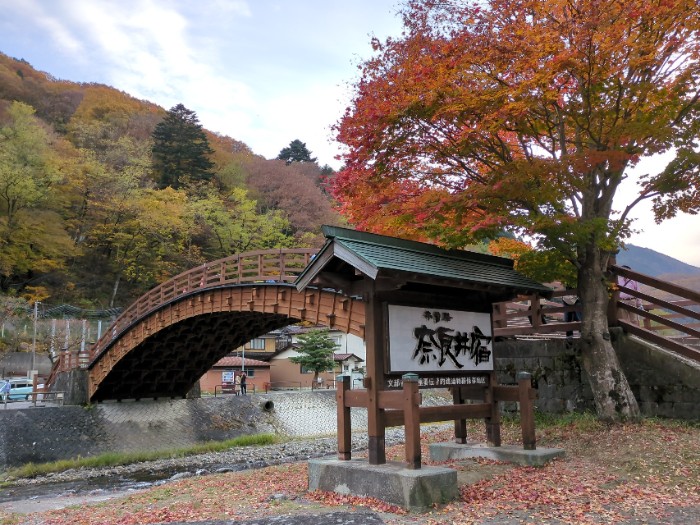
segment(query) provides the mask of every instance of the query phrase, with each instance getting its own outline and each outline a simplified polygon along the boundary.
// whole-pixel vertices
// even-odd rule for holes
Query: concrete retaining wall
[[[264,401],[260,396],[232,396],[206,399],[109,403],[84,407],[79,406],[45,407],[0,410],[0,469],[31,462],[45,462],[82,456],[86,457],[108,452],[122,452],[172,449],[208,441],[220,441],[246,434],[275,431],[275,419],[259,405]]]
[[[219,441],[247,434],[270,432],[293,436],[336,435],[337,429],[335,390],[309,392],[273,392],[264,395],[228,396],[214,398],[153,401],[147,400],[91,405],[86,408],[78,406],[44,407],[0,410],[0,469],[31,462],[46,462],[83,456],[91,456],[110,451],[123,452],[147,450],[167,450],[209,441]],[[367,410],[362,408],[352,408],[351,423],[353,430],[362,431],[367,429]],[[444,392],[425,392],[424,405],[441,405],[450,401]],[[263,406],[271,401],[274,407],[271,411],[265,410]]]
[[[336,433],[335,391],[310,392],[274,392],[265,395],[235,396],[199,399],[129,401],[83,406],[44,407],[0,410],[0,469],[31,462],[44,462],[80,456],[90,456],[110,451],[166,450],[212,440],[224,440],[244,434],[275,431],[295,437]],[[592,396],[576,344],[569,346],[563,341],[524,341],[506,340],[495,344],[496,364],[500,384],[516,383],[517,371],[530,371],[538,389],[537,409],[544,412],[556,413],[593,408]],[[674,356],[614,331],[614,342],[624,370],[645,415],[700,420],[700,365]],[[352,409],[352,430],[367,430],[367,415],[365,409]],[[424,405],[449,404],[441,389],[424,392]],[[267,401],[274,402],[274,412],[268,413],[260,407]],[[516,406],[505,406],[506,411]]]
[[[21,377],[26,377],[32,366],[32,352],[11,352],[9,353],[0,355],[0,377],[10,377],[14,376]],[[50,373],[52,365],[47,355],[42,353],[34,354],[34,367],[38,372],[40,376],[45,377]]]

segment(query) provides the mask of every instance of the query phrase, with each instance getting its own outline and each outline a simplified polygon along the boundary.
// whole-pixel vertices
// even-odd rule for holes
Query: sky
[[[396,0],[0,0],[0,51],[12,57],[25,59],[34,67],[64,81],[105,83],[140,99],[148,100],[168,109],[179,103],[194,111],[205,128],[244,142],[257,154],[272,159],[295,138],[303,141],[321,165],[341,166],[335,158],[341,148],[333,139],[332,129],[350,103],[353,83],[359,76],[358,64],[372,56],[371,37],[382,39],[401,35],[401,19],[395,15],[400,1]],[[627,242],[657,251],[700,267],[700,218],[686,215],[655,225],[647,206],[635,209],[637,233]],[[618,208],[631,198],[632,178],[617,199]],[[657,169],[660,164],[653,159],[640,166],[639,172]]]

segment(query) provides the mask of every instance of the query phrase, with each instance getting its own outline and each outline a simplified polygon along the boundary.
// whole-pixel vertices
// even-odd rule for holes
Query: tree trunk
[[[578,284],[582,307],[581,347],[583,366],[588,375],[598,416],[603,419],[612,421],[639,418],[639,407],[621,367],[615,351],[612,345],[608,328],[607,309],[609,298],[604,268],[608,261],[602,261],[600,249],[592,249],[579,271]]]
[[[121,276],[117,274],[113,287],[113,289],[109,304],[109,307],[112,308],[114,307],[114,303],[118,290]]]

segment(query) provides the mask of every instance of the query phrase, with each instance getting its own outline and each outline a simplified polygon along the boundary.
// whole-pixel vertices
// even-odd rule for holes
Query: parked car
[[[13,378],[9,379],[0,380],[0,392],[3,392],[2,396],[7,395],[9,400],[29,400],[33,391],[33,384],[31,379],[27,378]],[[9,390],[7,385],[7,384],[9,384]]]

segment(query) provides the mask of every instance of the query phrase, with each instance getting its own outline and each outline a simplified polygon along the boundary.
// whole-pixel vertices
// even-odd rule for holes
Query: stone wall
[[[563,340],[523,340],[508,339],[497,342],[494,347],[495,363],[499,384],[517,384],[516,374],[521,371],[531,372],[534,385],[537,389],[538,395],[535,405],[537,410],[548,413],[560,413],[593,409],[593,397],[585,373],[582,368],[578,347],[575,341],[570,345]],[[516,404],[505,404],[504,409],[508,412],[517,410]]]
[[[643,414],[649,416],[698,421],[700,417],[700,363],[644,343],[633,337],[626,336],[619,329],[613,333],[615,346],[623,368]]]
[[[613,343],[622,367],[638,402],[643,415],[692,420],[700,420],[700,363],[686,359],[626,335],[619,329],[611,329]],[[537,409],[549,413],[560,413],[569,411],[594,410],[593,398],[586,374],[582,367],[578,340],[574,339],[570,345],[564,340],[505,340],[496,343],[494,350],[499,381],[506,384],[516,382],[515,376],[518,371],[531,372],[538,390]]]

